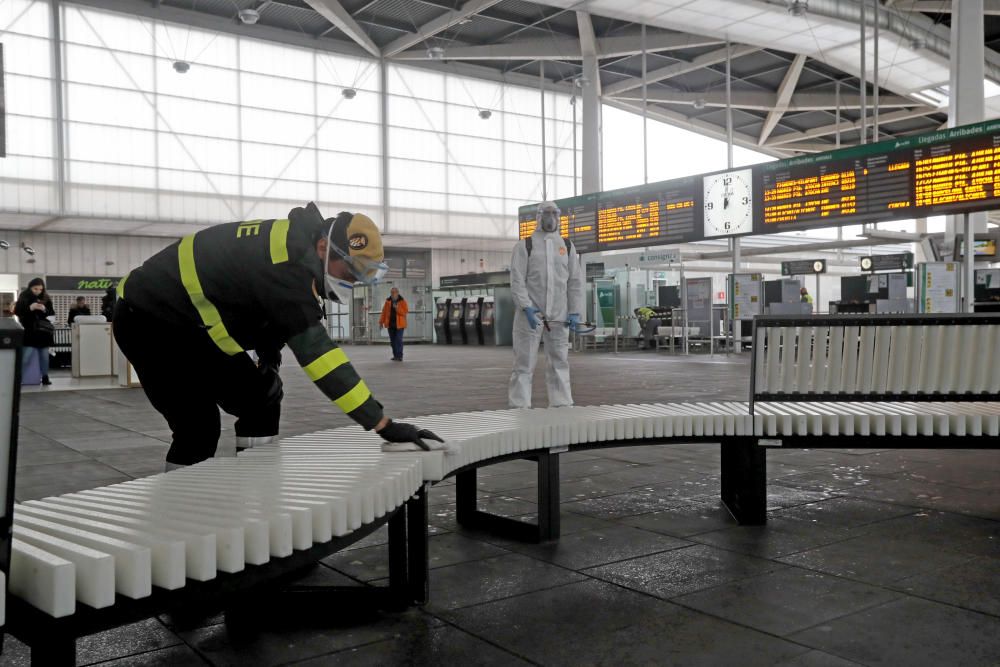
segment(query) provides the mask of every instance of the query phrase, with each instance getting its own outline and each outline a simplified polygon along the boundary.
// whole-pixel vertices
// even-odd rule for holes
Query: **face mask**
[[[548,233],[556,231],[559,225],[559,221],[555,212],[551,211],[544,211],[541,216],[540,225],[543,231]]]
[[[342,304],[350,304],[353,293],[353,285],[342,279],[336,278],[326,274],[325,280],[328,296],[332,299],[337,301]]]

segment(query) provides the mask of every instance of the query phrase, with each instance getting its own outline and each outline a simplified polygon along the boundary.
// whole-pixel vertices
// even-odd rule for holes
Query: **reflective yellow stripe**
[[[270,251],[272,263],[276,264],[288,261],[287,239],[289,224],[289,220],[275,220],[272,224],[270,235]]]
[[[372,394],[363,381],[359,381],[355,387],[334,401],[345,413],[350,413],[364,403]]]
[[[198,312],[212,339],[221,350],[230,355],[234,355],[244,351],[239,344],[230,336],[217,309],[204,295],[195,266],[193,248],[194,235],[190,235],[182,239],[179,246],[178,254],[181,279],[192,303]]]
[[[124,299],[125,293],[124,289],[126,281],[129,275],[130,274],[126,274],[119,282],[116,289],[118,298]]]
[[[349,363],[349,359],[341,349],[337,348],[327,352],[304,367],[304,370],[310,379],[315,382],[320,380],[335,369],[344,364]]]

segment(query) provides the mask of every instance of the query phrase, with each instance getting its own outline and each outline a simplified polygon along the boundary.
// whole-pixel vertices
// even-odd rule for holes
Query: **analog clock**
[[[748,169],[739,170],[705,176],[703,180],[704,192],[704,234],[706,238],[749,233],[752,229],[752,171]]]

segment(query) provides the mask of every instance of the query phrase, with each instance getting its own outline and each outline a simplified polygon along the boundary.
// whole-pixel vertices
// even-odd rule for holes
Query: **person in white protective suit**
[[[578,254],[572,244],[560,236],[560,210],[554,202],[544,202],[539,206],[536,229],[530,238],[518,241],[513,250],[511,264],[511,288],[517,311],[513,326],[514,363],[509,385],[509,406],[516,408],[531,408],[532,380],[538,354],[539,340],[543,341],[547,359],[546,380],[549,407],[573,405],[568,358],[568,332],[577,328],[584,305],[584,276]]]

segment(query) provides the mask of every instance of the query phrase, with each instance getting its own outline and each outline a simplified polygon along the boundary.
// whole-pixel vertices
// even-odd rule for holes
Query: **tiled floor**
[[[863,665],[1000,665],[1000,451],[799,450],[769,452],[769,524],[765,527],[737,527],[719,505],[719,447],[704,444],[589,451],[564,457],[562,466],[563,538],[557,544],[529,545],[460,530],[455,523],[453,486],[446,482],[431,490],[431,601],[424,609],[361,616],[344,609],[265,615],[257,632],[239,632],[221,616],[177,620],[166,616],[79,641],[79,664],[132,665],[273,665],[299,662],[314,665],[775,665],[805,667]],[[37,391],[23,395],[16,496],[23,500],[108,484],[160,471],[170,432],[139,390],[95,389],[86,391]],[[501,408],[505,403],[511,351],[411,346],[402,365],[390,362],[388,348],[352,348],[350,355],[391,416]],[[748,360],[725,356],[678,358],[637,352],[623,355],[593,354],[573,356],[574,393],[579,404],[746,398]],[[512,516],[531,514],[535,497],[533,463],[513,462],[480,471],[481,505]],[[309,583],[379,582],[388,572],[382,531],[323,562],[305,576]],[[285,368],[286,394],[282,433],[289,435],[347,423],[293,364]],[[0,665],[27,665],[27,650],[9,636]],[[534,389],[545,403],[541,368]],[[224,416],[225,437],[232,437],[231,419]]]

